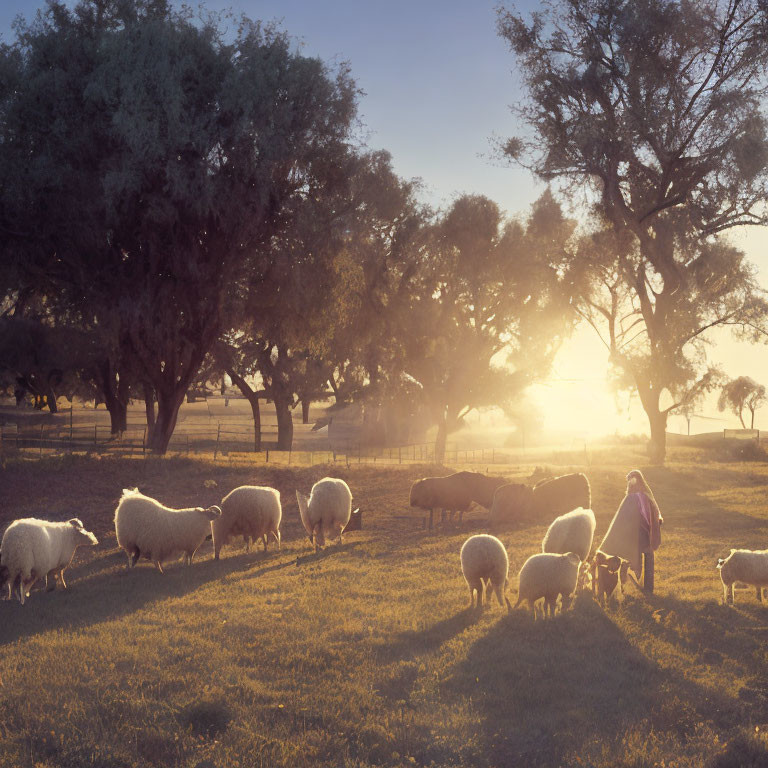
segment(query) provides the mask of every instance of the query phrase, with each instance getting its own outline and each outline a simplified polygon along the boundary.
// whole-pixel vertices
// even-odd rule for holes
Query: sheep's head
[[[410,506],[424,508],[425,506],[429,506],[426,498],[427,486],[425,479],[421,479],[414,482],[410,490]]]
[[[82,522],[78,518],[74,518],[67,521],[77,534],[77,545],[89,545],[94,546],[98,544],[98,540],[93,533],[84,529]]]
[[[350,519],[346,526],[344,527],[343,532],[362,530],[362,513],[358,507],[351,514]]]
[[[580,556],[576,553],[572,552],[568,552],[565,556],[570,564],[576,566],[574,567],[579,568],[581,564],[581,560]]]
[[[222,515],[222,510],[218,505],[214,505],[208,508],[197,507],[196,510],[207,520],[212,522]]]

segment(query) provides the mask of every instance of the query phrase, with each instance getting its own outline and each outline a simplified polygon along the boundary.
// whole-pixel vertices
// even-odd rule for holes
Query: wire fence
[[[347,465],[366,463],[398,464],[435,463],[435,443],[415,443],[396,446],[381,447],[350,443],[342,446],[300,445],[290,450],[277,450],[273,432],[262,434],[262,449],[257,452],[253,429],[238,429],[224,423],[207,427],[188,427],[172,436],[167,451],[168,455],[207,455],[216,460],[223,459],[282,464],[311,465],[318,463],[343,463]],[[112,434],[108,426],[97,424],[82,426],[56,424],[0,426],[0,454],[3,458],[15,456],[31,459],[55,455],[78,454],[120,455],[131,457],[148,457],[151,453],[147,444],[147,428],[130,428],[117,435]],[[443,461],[463,464],[512,463],[515,459],[514,455],[494,448],[465,448],[448,444]]]

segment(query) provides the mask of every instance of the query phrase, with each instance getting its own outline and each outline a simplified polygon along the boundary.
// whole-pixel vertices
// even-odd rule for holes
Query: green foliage
[[[134,357],[159,403],[153,447],[162,453],[172,432],[181,399],[222,329],[222,302],[233,280],[253,259],[259,245],[280,228],[283,205],[300,190],[310,193],[345,147],[356,106],[356,89],[344,67],[332,72],[321,61],[299,55],[284,32],[243,19],[232,40],[225,39],[223,21],[214,15],[198,20],[188,9],[177,12],[164,2],[82,0],[73,9],[54,1],[32,25],[21,25],[15,45],[3,49],[0,154],[2,205],[7,240],[3,253],[38,290],[58,296],[106,330],[125,354]]]

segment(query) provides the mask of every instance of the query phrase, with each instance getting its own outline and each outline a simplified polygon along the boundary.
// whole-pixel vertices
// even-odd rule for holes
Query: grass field
[[[99,548],[79,551],[68,576],[69,592],[34,592],[26,606],[0,601],[0,768],[171,766],[542,766],[755,768],[768,765],[768,606],[757,605],[753,590],[737,592],[735,609],[725,607],[715,561],[732,546],[768,547],[768,463],[711,463],[694,450],[674,452],[667,468],[644,468],[641,456],[625,450],[588,469],[600,537],[623,495],[625,472],[634,465],[644,469],[665,516],[664,539],[657,556],[657,594],[648,600],[635,591],[604,611],[587,595],[577,599],[571,612],[536,624],[523,609],[508,615],[495,604],[480,615],[467,611],[468,593],[459,569],[458,550],[468,534],[485,530],[482,510],[469,514],[461,530],[426,532],[407,504],[410,482],[439,468],[425,466],[298,468],[221,464],[189,459],[151,460],[64,457],[34,462],[9,462],[0,473],[0,529],[13,518],[31,515],[61,520],[77,514],[100,539]],[[135,485],[172,505],[213,504],[234,486],[245,483],[272,484],[283,493],[284,550],[245,553],[237,542],[216,563],[206,542],[192,568],[171,564],[163,576],[145,562],[129,573],[115,543],[112,516],[121,488]],[[305,490],[328,471],[347,480],[364,512],[364,529],[314,557],[300,532],[294,489]],[[504,533],[513,572],[539,547],[545,524]],[[499,467],[508,477],[526,478],[533,466]],[[557,473],[584,467],[559,467]]]

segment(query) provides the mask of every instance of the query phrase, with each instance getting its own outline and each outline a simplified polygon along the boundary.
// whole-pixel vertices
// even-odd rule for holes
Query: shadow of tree
[[[240,554],[217,561],[211,559],[195,562],[190,567],[180,564],[169,564],[163,575],[148,564],[141,563],[129,571],[121,569],[115,572],[115,566],[126,564],[126,557],[121,550],[92,560],[70,573],[69,588],[50,593],[34,589],[24,607],[17,601],[0,600],[0,646],[55,629],[71,629],[83,628],[129,614],[154,602],[183,596],[207,584],[221,579],[230,574],[250,570],[265,559],[264,553]],[[284,567],[295,563],[292,559],[273,567]]]
[[[739,724],[741,713],[737,703],[663,668],[630,643],[619,627],[591,599],[580,599],[572,611],[553,620],[534,622],[521,610],[503,618],[472,646],[466,660],[456,668],[441,694],[459,699],[471,698],[481,715],[482,751],[489,765],[563,766],[569,757],[583,752],[587,744],[614,744],[630,728],[639,726],[686,735],[698,721],[716,710],[720,727],[733,727]]]

